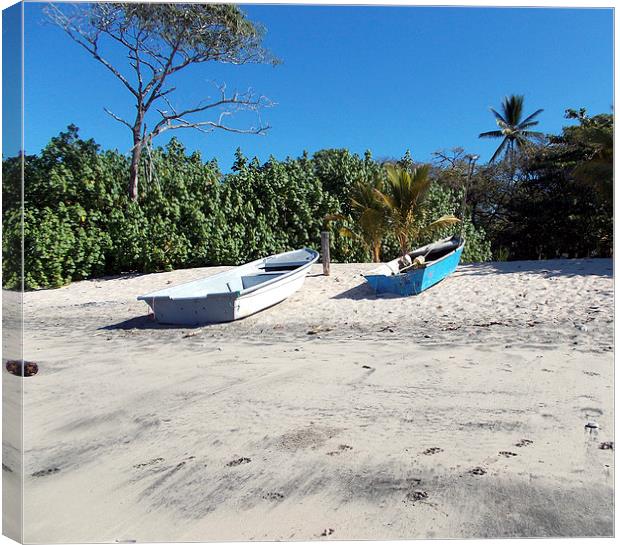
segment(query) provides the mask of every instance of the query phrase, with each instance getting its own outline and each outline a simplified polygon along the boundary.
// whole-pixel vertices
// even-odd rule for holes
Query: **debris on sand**
[[[138,469],[160,463],[164,461],[164,458],[160,457],[158,457],[142,463],[139,463],[133,466],[136,469]]]
[[[332,528],[327,528],[323,530],[323,532],[319,535],[322,537],[324,537],[329,536],[333,534],[335,530]]]
[[[607,442],[603,442],[601,444],[600,442],[599,449],[604,450],[614,450],[614,442],[608,441]]]
[[[338,455],[342,453],[343,452],[353,450],[353,447],[350,446],[345,444],[341,444],[340,446],[339,444],[338,450],[327,452],[327,455],[332,456]]]
[[[246,464],[251,462],[251,459],[246,457],[242,457],[231,461],[226,464],[227,467],[234,467],[239,465]]]
[[[60,469],[56,467],[55,467],[44,470],[40,470],[35,472],[30,476],[35,477],[41,477],[50,475],[56,473],[60,471]]]
[[[16,376],[20,376],[29,377],[33,376],[38,373],[38,365],[33,362],[17,360],[8,360],[5,365],[7,371],[12,374]]]
[[[307,330],[307,335],[317,335],[321,333],[332,331],[332,328],[328,327],[320,326],[316,326],[308,331]]]
[[[517,456],[517,454],[509,451],[500,451],[499,454],[501,456],[508,458]]]
[[[593,421],[590,421],[586,423],[584,427],[587,429],[594,430],[592,429],[597,429],[599,428],[599,424],[597,422]]]
[[[514,445],[517,447],[524,447],[533,444],[533,441],[528,439],[522,439],[517,443]]]
[[[432,447],[427,449],[422,453],[425,455],[431,455],[443,452],[443,449],[438,447]]]
[[[429,495],[426,491],[422,490],[415,490],[407,493],[405,497],[405,502],[414,504],[419,501],[427,499]]]
[[[262,498],[266,500],[275,501],[280,501],[284,499],[284,495],[278,492],[267,492],[262,495]]]
[[[473,475],[480,476],[484,475],[487,473],[485,469],[480,467],[475,467],[468,472]]]

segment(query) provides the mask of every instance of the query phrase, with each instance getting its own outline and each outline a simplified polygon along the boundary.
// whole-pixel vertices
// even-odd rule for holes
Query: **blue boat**
[[[364,275],[367,281],[377,294],[392,293],[404,296],[416,295],[436,284],[454,272],[459,264],[464,245],[464,240],[458,236],[453,236],[422,247],[408,254],[409,259],[403,264],[403,256],[387,263],[386,263]]]

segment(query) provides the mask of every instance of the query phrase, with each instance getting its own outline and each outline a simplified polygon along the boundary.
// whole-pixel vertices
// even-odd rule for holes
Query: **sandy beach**
[[[315,265],[303,288],[285,302],[239,322],[192,328],[163,326],[152,321],[137,295],[215,273],[225,268],[207,268],[77,282],[63,289],[25,293],[25,359],[39,363],[39,374],[22,380],[5,372],[4,382],[24,380],[25,542],[361,539],[560,536],[610,536],[613,532],[613,424],[613,283],[611,259],[464,264],[451,277],[417,297],[375,297],[361,276],[372,264],[333,265],[330,278]],[[4,479],[15,479],[10,460],[5,460]]]

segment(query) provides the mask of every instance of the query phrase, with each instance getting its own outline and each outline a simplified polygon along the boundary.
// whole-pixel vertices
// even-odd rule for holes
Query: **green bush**
[[[350,211],[349,189],[356,180],[382,168],[367,151],[363,158],[344,150],[324,150],[313,155],[279,161],[272,157],[262,165],[255,159],[248,161],[238,149],[231,174],[222,175],[216,161],[204,162],[199,153],[188,154],[182,145],[173,138],[166,147],[142,154],[140,196],[136,203],[127,197],[128,158],[116,151],[102,151],[94,141],[79,139],[77,127],[71,126],[54,138],[38,156],[24,156],[24,283],[26,289],[58,287],[75,280],[127,272],[150,272],[197,266],[236,265],[271,254],[305,246],[318,249],[325,216],[336,213],[347,215]],[[21,157],[3,160],[3,274],[5,288],[17,288],[21,282]],[[333,229],[332,258],[338,262],[369,261],[369,255],[360,243],[340,235]],[[458,211],[459,194],[436,183],[429,195],[429,214],[435,217]],[[464,258],[471,260],[488,259],[488,244],[483,233],[466,220],[465,231],[469,239]],[[386,240],[383,258],[394,258],[399,253],[394,241]]]

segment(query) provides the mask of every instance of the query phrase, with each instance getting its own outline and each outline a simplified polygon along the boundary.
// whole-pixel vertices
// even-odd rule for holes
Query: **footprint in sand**
[[[501,456],[508,458],[517,456],[517,454],[509,451],[500,451],[499,454]]]
[[[41,477],[50,475],[56,473],[60,471],[60,469],[56,467],[55,467],[44,470],[40,470],[35,472],[30,476],[35,477]]]
[[[262,495],[262,498],[266,500],[275,501],[280,501],[284,499],[284,495],[278,492],[267,492]]]
[[[226,464],[227,467],[233,467],[238,466],[244,464],[250,463],[251,459],[246,457],[242,457],[231,461]]]
[[[406,494],[404,501],[404,503],[409,503],[415,505],[415,503],[419,501],[426,500],[429,495],[426,491],[422,490],[414,490],[416,491],[411,491]]]
[[[327,455],[332,456],[338,455],[346,451],[354,450],[352,449],[354,448],[350,446],[345,444],[341,444],[340,446],[339,444],[338,450],[327,452]]]
[[[158,457],[160,458],[155,458],[146,462],[137,464],[133,466],[135,469],[139,469],[145,467],[159,463],[164,461],[164,458]]]
[[[601,409],[590,407],[584,407],[581,411],[585,419],[589,419],[593,418],[600,417],[603,415],[603,411]]]
[[[533,441],[528,439],[522,439],[517,443],[514,445],[517,447],[524,447],[533,444]]]
[[[481,476],[486,474],[486,470],[483,468],[479,467],[475,467],[469,471],[470,474],[478,476]]]
[[[438,447],[432,447],[427,449],[422,453],[425,455],[431,455],[443,452],[443,449]]]

